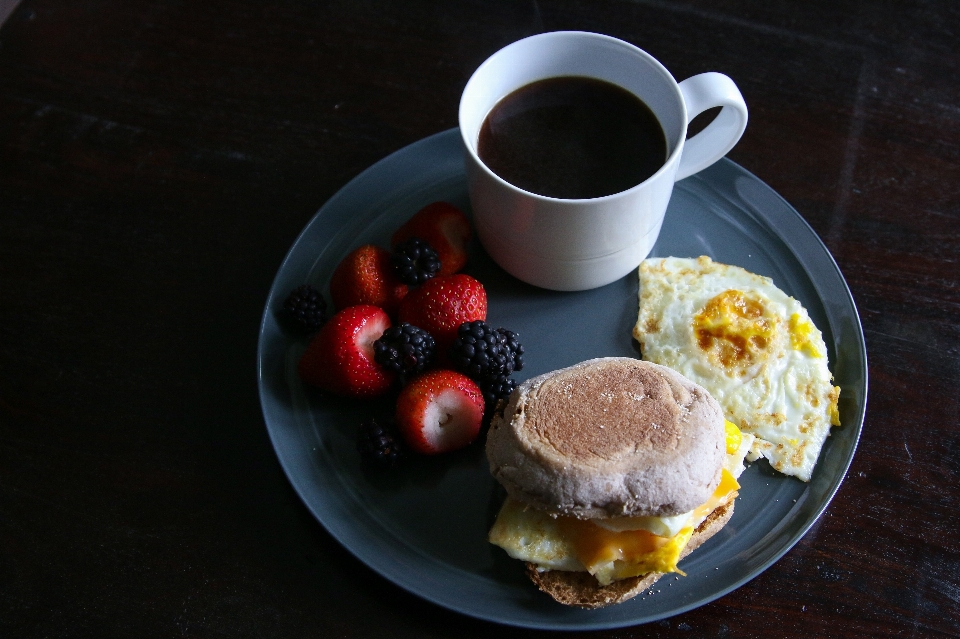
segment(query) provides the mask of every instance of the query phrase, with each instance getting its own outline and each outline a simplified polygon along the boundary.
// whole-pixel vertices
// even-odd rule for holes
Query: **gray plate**
[[[355,402],[325,396],[299,383],[294,367],[306,341],[286,332],[276,313],[288,292],[305,281],[324,289],[337,262],[351,249],[366,242],[387,246],[390,232],[422,206],[443,199],[469,211],[459,133],[450,129],[402,149],[360,174],[325,204],[304,229],[280,267],[266,304],[259,343],[259,387],[266,424],[280,461],[297,493],[322,525],[352,554],[395,584],[441,606],[479,618],[522,627],[569,630],[614,628],[658,620],[701,606],[733,590],[765,570],[794,545],[825,510],[851,463],[863,422],[867,389],[866,351],[858,315],[847,285],[827,249],[795,210],[759,179],[727,159],[677,185],[653,256],[695,257],[702,254],[767,276],[806,307],[825,338],[836,383],[841,386],[841,428],[833,430],[809,484],[774,473],[764,461],[751,466],[741,478],[742,489],[732,520],[722,531],[680,564],[687,577],[666,576],[648,593],[613,608],[589,611],[563,607],[538,591],[524,576],[521,564],[486,542],[486,533],[502,501],[501,489],[490,477],[480,445],[445,457],[413,459],[401,472],[386,476],[365,471],[355,450],[355,429],[370,414],[391,412],[389,402]],[[639,356],[630,334],[636,317],[638,284],[635,274],[591,292],[562,293],[536,289],[509,276],[476,247],[467,270],[485,284],[489,297],[488,323],[518,331],[526,350],[526,364],[518,380],[599,356]]]

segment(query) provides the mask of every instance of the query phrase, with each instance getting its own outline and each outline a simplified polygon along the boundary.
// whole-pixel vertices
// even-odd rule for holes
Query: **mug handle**
[[[734,147],[744,132],[748,119],[748,111],[742,95],[732,79],[720,73],[710,72],[693,76],[678,84],[687,109],[687,124],[707,109],[720,106],[721,110],[715,119],[699,133],[685,141],[675,180],[683,179],[712,165]]]

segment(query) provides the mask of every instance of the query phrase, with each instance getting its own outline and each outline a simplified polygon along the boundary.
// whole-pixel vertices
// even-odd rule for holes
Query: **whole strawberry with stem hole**
[[[422,454],[438,454],[463,448],[473,442],[480,432],[484,413],[484,398],[480,389],[474,381],[460,373],[444,369],[433,369],[416,378],[401,390],[397,400],[395,417],[403,439],[410,449]]]
[[[425,241],[437,252],[441,266],[438,274],[442,276],[457,273],[465,266],[468,256],[467,250],[472,234],[472,228],[469,219],[461,210],[446,202],[434,202],[421,209],[395,231],[391,238],[391,246],[396,247],[412,237],[417,237]]]
[[[437,276],[426,281],[423,285],[409,293],[400,303],[398,314],[398,321],[418,326],[432,335],[436,343],[438,356],[445,357],[451,345],[456,338],[458,327],[465,322],[485,319],[487,311],[487,295],[482,283],[464,273],[447,276]]]
[[[394,382],[396,374],[386,369],[374,360],[374,342],[392,325],[384,309],[370,305],[357,305],[348,307],[336,313],[316,334],[299,360],[297,368],[298,374],[305,382],[339,395],[358,398],[372,398],[385,394]]]
[[[331,277],[330,286],[331,298],[337,310],[356,305],[367,304],[380,307],[390,316],[394,316],[401,301],[407,294],[410,288],[400,280],[391,264],[390,252],[384,248],[373,245],[363,245],[352,251],[338,264]]]

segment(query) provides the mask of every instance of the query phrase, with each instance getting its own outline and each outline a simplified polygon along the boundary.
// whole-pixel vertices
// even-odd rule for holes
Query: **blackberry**
[[[284,309],[288,315],[297,326],[308,332],[315,332],[326,322],[327,304],[321,293],[310,285],[305,284],[298,287],[291,292],[284,303]]]
[[[480,389],[483,394],[485,403],[485,414],[489,415],[496,406],[497,402],[502,399],[505,400],[513,391],[518,385],[516,380],[507,376],[500,376],[482,380],[479,384]]]
[[[374,360],[388,370],[404,375],[414,374],[423,371],[433,360],[436,348],[434,339],[428,332],[408,323],[401,323],[387,329],[380,338],[374,342]]]
[[[416,237],[412,237],[395,247],[391,257],[391,263],[401,281],[409,285],[421,285],[440,271],[441,263],[437,252],[429,243]]]
[[[513,358],[507,349],[505,336],[481,320],[462,323],[458,328],[457,336],[450,350],[450,358],[454,366],[461,372],[477,381],[509,375],[513,370]]]
[[[390,425],[383,425],[375,419],[371,419],[361,424],[358,435],[357,449],[364,461],[383,468],[393,468],[397,466],[404,456],[404,449],[398,432]]]
[[[513,364],[512,371],[520,371],[523,367],[523,359],[524,349],[519,340],[519,335],[512,331],[502,328],[496,329],[505,339],[506,348],[508,355],[512,360]]]

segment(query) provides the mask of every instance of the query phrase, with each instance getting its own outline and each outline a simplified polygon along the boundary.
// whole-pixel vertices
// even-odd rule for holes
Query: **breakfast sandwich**
[[[709,391],[722,407],[725,416],[742,430],[755,436],[749,459],[765,457],[776,470],[808,482],[831,426],[839,425],[838,401],[840,388],[833,385],[824,339],[801,304],[775,286],[771,279],[703,257],[695,259],[669,257],[644,260],[639,267],[639,315],[633,334],[640,344],[643,359],[670,367]]]
[[[526,562],[528,575],[539,588],[563,604],[592,608],[623,602],[648,588],[665,573],[682,573],[677,563],[722,528],[731,517],[739,487],[737,480],[753,439],[725,420],[720,406],[703,388],[668,368],[635,358],[598,358],[527,380],[519,386],[492,419],[485,448],[492,473],[508,494],[488,539],[514,558]]]

